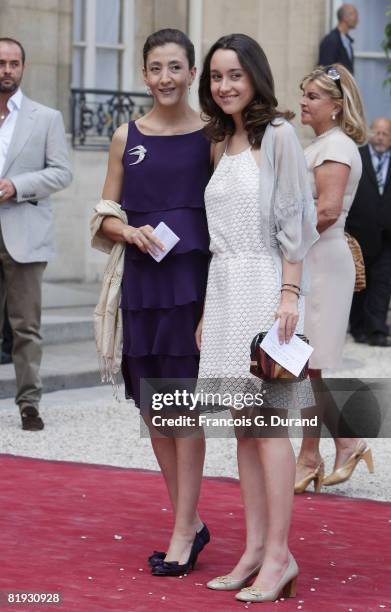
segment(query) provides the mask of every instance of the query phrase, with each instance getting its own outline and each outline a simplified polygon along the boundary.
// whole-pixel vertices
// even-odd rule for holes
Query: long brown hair
[[[227,135],[232,135],[235,130],[234,122],[231,116],[226,114],[214,101],[211,93],[210,80],[210,65],[213,54],[219,49],[228,49],[236,52],[239,62],[250,78],[255,91],[253,100],[242,110],[243,123],[248,135],[249,143],[255,148],[259,148],[267,125],[279,116],[288,119],[294,118],[294,113],[290,111],[283,112],[276,109],[278,104],[275,94],[273,77],[268,60],[261,46],[252,38],[244,34],[231,34],[222,37],[211,47],[205,58],[199,84],[199,100],[203,115],[207,124],[204,129],[208,138],[214,142],[222,142]]]

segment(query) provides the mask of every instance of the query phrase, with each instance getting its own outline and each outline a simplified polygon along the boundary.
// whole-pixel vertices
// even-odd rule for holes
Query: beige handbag
[[[345,236],[349,247],[351,251],[355,267],[356,276],[355,281],[354,292],[358,292],[364,290],[366,287],[366,281],[365,266],[361,248],[357,240],[352,236],[349,233],[345,232]]]

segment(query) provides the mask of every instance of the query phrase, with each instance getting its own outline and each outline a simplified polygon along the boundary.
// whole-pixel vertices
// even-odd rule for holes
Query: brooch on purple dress
[[[136,160],[128,164],[131,165],[135,165],[141,163],[144,159],[147,152],[146,148],[142,145],[138,145],[128,150],[128,155],[133,156],[138,156]]]

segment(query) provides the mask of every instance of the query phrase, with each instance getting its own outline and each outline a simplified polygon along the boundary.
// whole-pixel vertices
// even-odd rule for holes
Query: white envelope
[[[275,361],[297,377],[300,373],[313,351],[313,348],[295,335],[292,338],[288,344],[285,343],[281,345],[278,338],[278,332],[279,318],[266,335],[260,345],[263,350],[275,360]]]
[[[160,262],[168,253],[179,241],[180,239],[164,222],[160,222],[155,228],[152,234],[158,238],[165,246],[165,251],[160,251],[157,246],[158,252],[157,256],[156,254],[149,253],[155,261]]]

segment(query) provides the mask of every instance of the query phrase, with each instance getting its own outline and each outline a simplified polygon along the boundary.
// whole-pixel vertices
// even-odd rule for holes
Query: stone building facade
[[[148,34],[163,27],[176,27],[187,32],[195,43],[198,67],[207,48],[220,36],[233,31],[247,33],[261,43],[269,59],[275,79],[277,96],[281,107],[297,111],[300,94],[298,86],[300,79],[316,64],[319,40],[330,29],[336,9],[340,3],[334,0],[221,0],[2,0],[0,4],[0,36],[11,36],[21,41],[26,48],[27,58],[22,90],[29,96],[43,103],[61,110],[69,133],[72,126],[70,87],[100,87],[110,82],[112,88],[144,93],[141,71],[141,48]],[[107,150],[72,149],[70,135],[69,140],[74,172],[74,184],[54,197],[58,256],[48,267],[46,274],[48,280],[69,280],[90,281],[100,278],[106,257],[90,249],[88,223],[94,204],[99,198],[105,176]],[[310,137],[296,124],[304,144]],[[197,105],[196,86],[190,96],[193,104]]]

